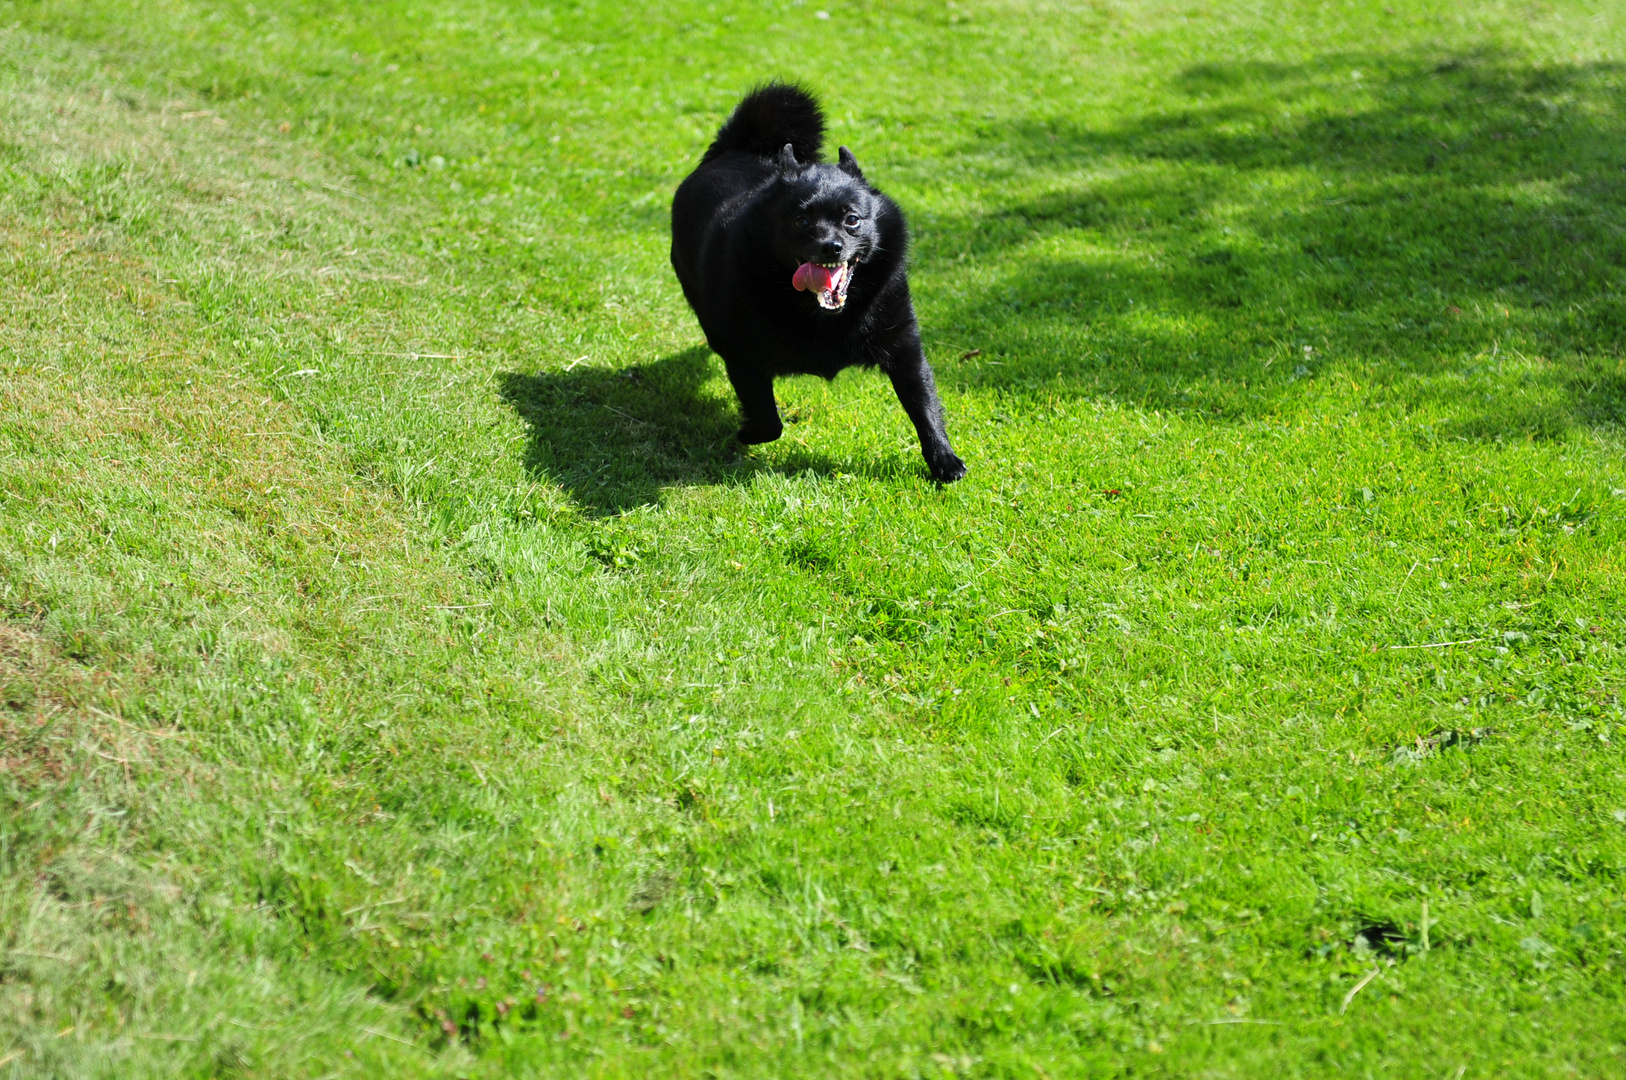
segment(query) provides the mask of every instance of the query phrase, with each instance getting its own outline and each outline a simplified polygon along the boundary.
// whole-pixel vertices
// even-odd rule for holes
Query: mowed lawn
[[[954,2],[594,3],[28,0],[0,6],[0,1077],[1621,1077],[1626,1062],[1626,7],[1596,2]],[[916,302],[967,479],[938,488],[883,376],[780,382],[785,439],[742,450],[732,396],[666,264],[668,198],[739,95],[766,77],[799,78],[824,98],[831,134],[912,217]]]

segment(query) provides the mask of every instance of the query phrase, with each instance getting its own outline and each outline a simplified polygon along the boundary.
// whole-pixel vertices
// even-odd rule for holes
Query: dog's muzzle
[[[813,292],[819,305],[828,310],[839,310],[844,306],[852,274],[852,262],[824,263],[807,262],[800,265],[793,274],[792,284],[796,290]]]

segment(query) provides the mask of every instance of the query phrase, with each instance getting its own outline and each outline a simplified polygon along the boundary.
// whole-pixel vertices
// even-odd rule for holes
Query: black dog
[[[899,206],[866,182],[850,150],[841,146],[838,165],[819,162],[824,123],[817,101],[798,87],[772,83],[748,95],[728,118],[694,172],[678,187],[672,207],[672,264],[712,349],[721,355],[744,414],[738,438],[748,444],[774,441],[783,431],[772,389],[775,376],[812,373],[829,379],[851,365],[878,366],[888,375],[919,436],[925,461],[938,482],[958,481],[967,469],[949,443],[933,375],[924,355],[906,277],[907,228]]]

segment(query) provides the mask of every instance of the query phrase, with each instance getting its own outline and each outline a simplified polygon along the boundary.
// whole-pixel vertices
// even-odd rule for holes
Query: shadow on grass
[[[1497,52],[1465,56],[1331,55],[1300,66],[1248,63],[1189,67],[1171,89],[1175,105],[1112,127],[1064,119],[984,128],[958,149],[1009,171],[1021,191],[1007,202],[921,229],[921,277],[949,287],[967,264],[989,268],[992,285],[937,299],[924,287],[930,322],[998,363],[960,364],[952,373],[963,384],[1108,394],[1154,406],[1238,417],[1271,413],[1323,372],[1352,371],[1380,397],[1401,408],[1436,407],[1449,416],[1450,435],[1556,439],[1574,425],[1614,426],[1626,420],[1626,104],[1620,63],[1534,65]]]
[[[655,500],[662,488],[675,483],[714,482],[754,471],[759,465],[745,457],[733,437],[737,422],[731,401],[703,392],[710,374],[707,349],[696,347],[644,365],[617,371],[588,368],[530,374],[506,373],[500,377],[499,392],[528,426],[525,466],[561,485],[579,506],[591,513],[617,513]]]
[[[529,428],[524,461],[528,471],[560,485],[583,510],[591,514],[616,514],[654,501],[669,486],[736,482],[766,470],[831,472],[832,463],[802,452],[777,467],[750,456],[734,438],[739,421],[735,399],[724,383],[720,394],[707,390],[713,374],[708,348],[695,347],[647,364],[618,371],[590,368],[528,374],[508,372],[499,377],[499,393]]]

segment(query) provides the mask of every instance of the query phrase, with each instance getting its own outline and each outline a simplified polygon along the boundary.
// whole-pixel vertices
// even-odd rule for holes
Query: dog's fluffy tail
[[[798,161],[805,163],[818,162],[824,129],[824,117],[817,102],[810,93],[798,86],[775,82],[758,87],[743,99],[720,129],[702,160],[709,160],[723,153],[738,151],[768,156],[776,156],[787,143],[792,146]]]

